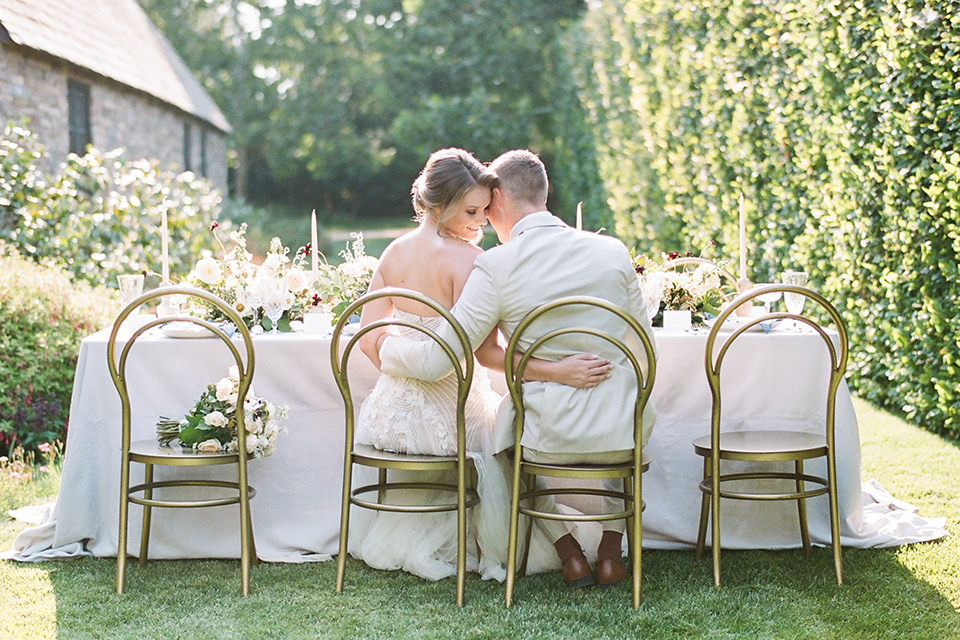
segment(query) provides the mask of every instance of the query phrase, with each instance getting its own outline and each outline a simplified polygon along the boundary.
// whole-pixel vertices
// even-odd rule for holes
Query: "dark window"
[[[90,87],[83,83],[68,78],[67,83],[68,111],[69,145],[69,152],[81,155],[85,154],[87,148],[92,142],[90,119]]]
[[[200,132],[200,176],[206,177],[208,172],[207,161],[207,130],[202,128]]]
[[[192,171],[192,135],[190,124],[184,121],[183,130],[183,169],[186,171]]]

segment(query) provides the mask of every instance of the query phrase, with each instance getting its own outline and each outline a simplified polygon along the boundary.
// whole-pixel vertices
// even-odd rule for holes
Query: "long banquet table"
[[[255,394],[290,408],[286,432],[280,434],[275,455],[250,462],[250,482],[259,492],[251,503],[259,558],[267,561],[294,562],[325,559],[336,553],[343,452],[343,406],[328,363],[330,339],[316,334],[256,335]],[[44,525],[20,535],[21,559],[84,554],[115,556],[117,552],[120,404],[106,367],[107,329],[82,341],[74,388],[62,482],[57,504]],[[659,416],[646,450],[655,461],[643,478],[645,548],[688,548],[696,539],[700,498],[698,488],[703,460],[694,454],[690,441],[709,432],[710,396],[703,365],[706,332],[657,332],[658,370],[653,396]],[[826,393],[826,350],[819,336],[778,328],[768,333],[748,333],[727,358],[723,387],[725,428],[744,430],[775,427],[821,431]],[[154,437],[157,416],[181,416],[196,400],[206,386],[224,376],[228,367],[224,348],[217,340],[168,338],[157,332],[144,337],[129,359],[129,377],[133,381],[134,439]],[[239,557],[238,512],[234,506],[200,510],[159,510],[154,514],[150,553],[153,558]],[[841,533],[847,546],[881,546],[903,542],[885,525],[864,526],[858,426],[849,391],[844,383],[837,394],[837,440]],[[786,548],[799,546],[795,503],[745,503],[725,500],[722,523],[723,543],[726,548]],[[808,501],[811,535],[814,543],[829,543],[826,496]],[[352,371],[354,385],[365,397],[379,374],[358,351]],[[129,553],[136,554],[141,508],[131,506]],[[890,511],[894,531],[903,512]],[[824,474],[823,465],[808,464],[810,472]],[[209,469],[211,476],[226,476],[228,469]],[[134,464],[132,481],[138,482],[142,467]]]

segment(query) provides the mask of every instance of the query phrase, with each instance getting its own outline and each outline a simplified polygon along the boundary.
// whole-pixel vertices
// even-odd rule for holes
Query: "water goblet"
[[[663,290],[663,273],[648,273],[643,275],[641,291],[645,301],[648,320],[652,323],[659,311]]]
[[[800,315],[803,310],[805,302],[805,296],[794,293],[786,292],[784,295],[785,305],[789,313],[796,315]],[[801,286],[805,286],[808,280],[808,273],[799,271],[785,271],[780,275],[784,284]],[[799,329],[798,323],[794,320],[793,327]]]
[[[121,275],[117,276],[121,301],[124,308],[143,293],[144,278],[143,274],[131,274],[129,275]],[[139,313],[139,307],[131,313],[134,314]]]
[[[284,279],[280,278],[275,278],[265,282],[264,285],[265,294],[263,300],[263,306],[265,315],[270,319],[272,327],[270,332],[274,334],[278,333],[278,322],[287,307],[287,293]]]

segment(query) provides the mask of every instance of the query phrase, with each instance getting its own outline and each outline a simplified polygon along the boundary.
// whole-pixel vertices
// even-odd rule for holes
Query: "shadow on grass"
[[[454,605],[454,579],[430,583],[405,573],[375,571],[352,559],[348,565],[344,594],[333,592],[335,562],[297,565],[262,564],[253,570],[253,595],[242,598],[237,561],[152,561],[145,569],[133,564],[127,568],[127,594],[114,594],[115,560],[86,559],[17,566],[14,572],[40,569],[47,572],[55,600],[58,638],[92,637],[131,638],[284,637],[395,638],[543,637],[624,638],[960,638],[960,618],[947,599],[901,564],[895,550],[845,550],[845,585],[836,586],[829,549],[816,549],[809,559],[797,551],[724,551],[722,587],[713,588],[709,559],[694,563],[692,552],[648,551],[643,554],[644,596],[640,611],[632,610],[629,583],[604,591],[566,589],[557,573],[518,578],[514,607],[505,609],[503,585],[468,575],[466,605],[462,610]]]

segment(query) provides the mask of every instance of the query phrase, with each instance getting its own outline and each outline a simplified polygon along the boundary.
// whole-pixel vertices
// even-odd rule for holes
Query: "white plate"
[[[214,333],[205,328],[195,324],[186,322],[170,322],[161,326],[162,333],[168,337],[175,338],[209,338],[216,337]]]
[[[721,332],[733,332],[751,320],[750,318],[729,317],[718,330]],[[755,324],[745,331],[750,332],[758,332],[769,333],[770,330],[775,329],[781,320],[774,320]],[[712,328],[716,321],[716,318],[710,318],[703,323],[709,328]]]

